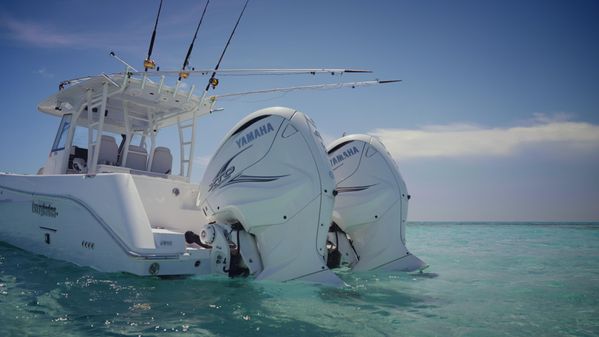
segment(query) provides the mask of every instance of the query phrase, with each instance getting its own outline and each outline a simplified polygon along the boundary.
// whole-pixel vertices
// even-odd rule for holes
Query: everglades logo
[[[41,202],[32,201],[32,213],[37,214],[41,216],[53,217],[54,218],[58,216],[57,208],[48,203],[48,204]]]
[[[250,131],[235,141],[238,146],[238,148],[240,148],[249,144],[258,138],[259,138],[273,131],[274,131],[274,129],[270,122],[266,124],[254,129],[255,130]]]
[[[359,153],[358,147],[354,146],[350,148],[349,148],[341,153],[335,155],[331,157],[330,158],[330,162],[333,167],[345,160]]]

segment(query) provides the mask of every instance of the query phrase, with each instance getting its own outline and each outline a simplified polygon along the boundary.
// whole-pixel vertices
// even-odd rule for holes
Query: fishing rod
[[[144,67],[146,72],[149,69],[154,69],[156,66],[156,62],[151,59],[151,55],[152,53],[156,35],[157,26],[159,19],[159,18],[161,11],[163,0],[161,0],[156,18],[154,27],[149,47],[148,54],[147,58],[144,61]]]
[[[209,2],[209,0],[207,0],[206,4],[203,10],[200,20],[198,24],[194,35],[190,45],[183,63],[182,69],[179,73],[179,77],[178,80],[179,82],[182,78],[185,79],[189,76],[189,72],[185,72],[185,70],[189,62],[189,58],[191,54],[197,35],[198,32],[201,25],[207,9]]]
[[[206,94],[211,86],[212,86],[214,90],[218,84],[218,79],[214,78],[220,66],[222,60],[238,26],[239,23],[250,0],[246,0],[245,4],[239,16],[232,32],[222,52],[215,68],[211,76],[205,89],[204,95],[205,94]]]

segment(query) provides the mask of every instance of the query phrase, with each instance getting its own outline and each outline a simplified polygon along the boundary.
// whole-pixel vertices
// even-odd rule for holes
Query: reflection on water
[[[0,248],[1,261],[6,261],[0,274],[2,279],[0,289],[7,292],[1,299],[0,317],[3,322],[0,332],[1,336],[18,335],[22,332],[43,335],[53,334],[68,335],[155,335],[192,333],[196,335],[244,335],[329,336],[341,333],[354,334],[358,328],[371,334],[389,334],[394,330],[390,320],[400,310],[416,310],[435,306],[435,299],[429,296],[406,292],[390,287],[390,283],[410,281],[415,275],[377,274],[352,274],[348,270],[339,274],[348,285],[342,289],[294,282],[289,283],[257,282],[246,279],[230,279],[214,276],[179,278],[145,278],[119,273],[103,273],[39,256],[2,244]],[[380,320],[381,324],[373,325],[372,318]],[[363,326],[369,321],[371,326]]]
[[[439,277],[439,275],[438,273],[424,272],[420,272],[412,274],[412,277],[419,278],[428,278],[430,279]]]

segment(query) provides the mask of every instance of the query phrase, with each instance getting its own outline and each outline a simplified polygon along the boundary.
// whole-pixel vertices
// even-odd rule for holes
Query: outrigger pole
[[[240,21],[249,2],[249,0],[246,0],[245,4],[238,18],[233,30],[230,35],[228,40],[223,50],[215,68],[211,76],[205,89],[204,95],[207,93],[211,85],[214,89],[218,84],[218,79],[214,78],[220,66],[222,60],[231,41],[234,35]]]
[[[189,72],[185,72],[185,70],[189,62],[189,58],[191,54],[197,35],[198,32],[201,25],[207,9],[209,2],[209,0],[207,0],[207,1],[202,14],[199,22],[196,29],[195,33],[191,42],[185,58],[183,64],[181,71],[179,72],[179,76],[178,80],[184,79],[188,77],[189,76]]]
[[[149,69],[153,69],[156,67],[156,63],[151,59],[151,55],[152,53],[156,35],[157,27],[162,6],[163,1],[161,0],[156,18],[154,27],[150,42],[147,58],[144,61],[144,67],[146,72]]]
[[[346,73],[360,74],[373,73],[369,70],[338,68],[307,68],[287,69],[283,68],[279,69],[273,68],[249,68],[245,69],[220,69],[216,71],[213,69],[198,69],[185,71],[191,75],[207,76],[215,71],[220,76],[266,76],[289,75],[308,75],[325,74],[338,75]],[[111,76],[142,76],[147,78],[156,77],[161,77],[173,75],[177,75],[181,70],[159,70],[151,72],[137,71],[130,65],[121,59],[113,52],[109,54],[133,71],[119,72],[106,75]],[[63,87],[74,83],[89,79],[94,76],[83,76],[81,77],[65,80],[60,83]]]
[[[292,75],[303,74],[307,75],[326,74],[336,75],[344,73],[373,73],[369,70],[340,68],[275,68],[261,68],[227,69],[196,69],[188,70],[185,72],[192,75],[206,76],[215,71],[220,76],[253,76],[276,75]],[[151,73],[147,76],[176,75],[181,71],[179,70],[159,70]],[[147,74],[143,72],[133,71],[126,74],[130,75],[145,75]],[[123,73],[115,73],[115,75],[123,75]]]
[[[368,81],[348,82],[337,83],[323,84],[287,87],[267,89],[243,92],[222,94],[215,96],[217,99],[229,97],[243,96],[247,95],[258,94],[272,93],[279,92],[288,92],[302,90],[312,90],[310,89],[319,90],[333,89],[346,88],[352,88],[369,86],[374,85],[401,82],[401,80],[372,80]]]

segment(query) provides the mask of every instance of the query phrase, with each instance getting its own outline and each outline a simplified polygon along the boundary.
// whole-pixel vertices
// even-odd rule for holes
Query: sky
[[[330,75],[306,76],[222,77],[215,94],[295,85],[378,79],[402,79],[400,83],[361,88],[269,94],[221,100],[217,105],[225,110],[199,120],[193,182],[199,182],[206,166],[227,131],[248,113],[270,106],[287,106],[301,111],[313,118],[327,142],[351,133],[366,133],[380,137],[398,164],[412,196],[408,219],[414,221],[599,221],[599,29],[599,2],[587,0],[557,1],[403,1],[316,1],[251,0],[220,67],[225,68],[320,68],[325,67],[369,69],[373,74],[336,77]],[[142,68],[159,1],[82,1],[76,0],[26,1],[0,2],[0,69],[5,78],[0,84],[3,106],[0,116],[0,172],[35,173],[45,162],[59,122],[57,118],[36,112],[37,103],[56,92],[60,81],[76,77],[123,71],[123,66],[107,54],[112,50],[135,67]],[[161,69],[179,69],[204,6],[204,1],[165,0],[153,55]],[[189,64],[197,69],[214,67],[243,5],[243,0],[211,1]],[[167,131],[158,141],[177,150],[176,133]],[[186,84],[204,85],[206,78],[191,79]]]

